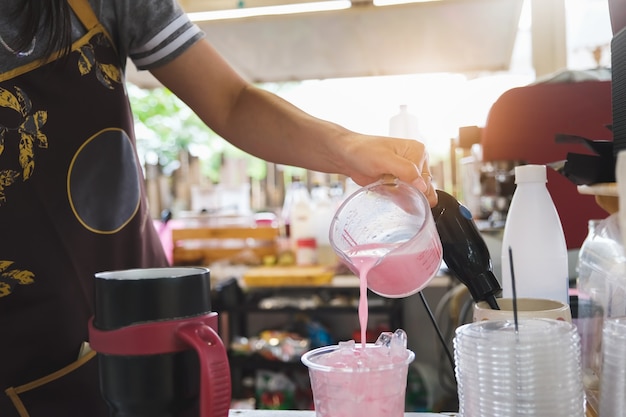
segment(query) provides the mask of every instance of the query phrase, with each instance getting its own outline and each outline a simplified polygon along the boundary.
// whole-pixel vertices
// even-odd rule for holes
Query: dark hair
[[[71,27],[70,10],[67,0],[23,0],[13,12],[14,20],[22,24],[20,31],[22,35],[17,42],[15,49],[23,51],[28,49],[40,27],[48,29],[48,36],[40,40],[46,42],[46,45],[43,56],[47,57],[58,51],[63,55],[67,54],[71,47]]]

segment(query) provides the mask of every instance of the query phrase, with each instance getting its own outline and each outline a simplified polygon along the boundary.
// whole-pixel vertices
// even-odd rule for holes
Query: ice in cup
[[[341,342],[337,345],[332,345],[311,350],[302,356],[302,362],[308,367],[315,406],[316,417],[354,417],[373,416],[400,417],[404,415],[408,365],[414,360],[415,354],[406,348],[406,333],[400,329],[393,333],[387,332],[382,333],[376,343],[363,345],[354,341]]]

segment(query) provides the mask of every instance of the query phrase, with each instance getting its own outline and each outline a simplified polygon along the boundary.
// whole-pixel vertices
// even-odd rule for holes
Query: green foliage
[[[179,155],[182,150],[186,150],[201,161],[202,173],[213,181],[218,182],[222,155],[229,157],[241,157],[248,158],[248,175],[254,178],[261,179],[266,177],[266,166],[265,162],[242,151],[229,143],[207,127],[197,115],[184,103],[169,90],[165,88],[159,88],[148,90],[129,84],[128,87],[129,97],[134,116],[138,152],[142,161],[148,161],[153,164],[158,164],[165,174],[169,174],[177,168]]]

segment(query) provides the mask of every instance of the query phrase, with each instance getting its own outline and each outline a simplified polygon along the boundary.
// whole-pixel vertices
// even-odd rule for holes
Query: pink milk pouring
[[[424,195],[414,187],[397,179],[385,178],[358,190],[347,198],[337,211],[331,223],[329,239],[333,249],[344,263],[360,278],[361,289],[359,307],[359,320],[361,328],[361,340],[364,348],[368,319],[367,288],[384,297],[394,298],[407,297],[423,289],[437,273],[440,267],[443,255],[441,243],[428,201]]]
[[[436,245],[417,254],[394,254],[393,250],[399,245],[381,244],[368,244],[354,246],[346,255],[350,258],[351,263],[358,272],[360,281],[359,321],[361,328],[361,339],[364,344],[368,318],[367,293],[367,288],[383,296],[394,298],[408,296],[420,290],[428,284],[434,274],[438,271],[441,261],[441,248]],[[386,262],[379,262],[384,258]]]
[[[390,298],[399,298],[409,296],[423,289],[437,272],[440,268],[442,252],[441,247],[437,245],[420,251],[405,253],[399,248],[395,250],[398,245],[380,244],[369,244],[367,245],[359,245],[353,248],[346,254],[361,280],[365,280],[369,289],[382,296]],[[386,253],[380,256],[375,253]]]
[[[366,345],[366,339],[369,311],[367,297],[367,281],[366,279],[368,272],[375,263],[377,258],[363,258],[363,263],[361,264],[360,287],[360,294],[358,308],[358,312],[360,328],[362,349],[365,349]]]
[[[375,344],[367,344],[366,339],[368,316],[367,289],[389,298],[406,297],[423,289],[438,272],[442,259],[442,247],[428,202],[423,194],[413,187],[396,179],[385,179],[358,190],[341,205],[331,223],[330,244],[342,260],[360,279],[359,319],[361,330],[361,342],[358,346],[353,340],[312,350],[303,355],[302,361],[309,369],[317,417],[348,417],[379,416],[400,417],[404,415],[405,397],[408,367],[415,355],[407,347],[407,337],[403,330],[382,333]]]

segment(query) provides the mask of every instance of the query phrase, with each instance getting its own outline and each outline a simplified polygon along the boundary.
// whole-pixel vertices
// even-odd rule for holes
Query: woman
[[[81,348],[87,340],[87,322],[92,313],[93,273],[106,270],[167,265],[166,259],[149,217],[141,172],[134,149],[133,121],[124,87],[124,64],[129,56],[140,69],[147,69],[191,107],[217,133],[245,151],[269,161],[347,175],[362,186],[387,173],[417,185],[434,205],[437,199],[431,185],[426,151],[418,141],[359,135],[334,124],[311,117],[276,96],[248,84],[229,67],[172,0],[2,0],[0,7],[0,237],[0,408],[1,417],[105,416],[106,408],[99,397],[96,364]]]

